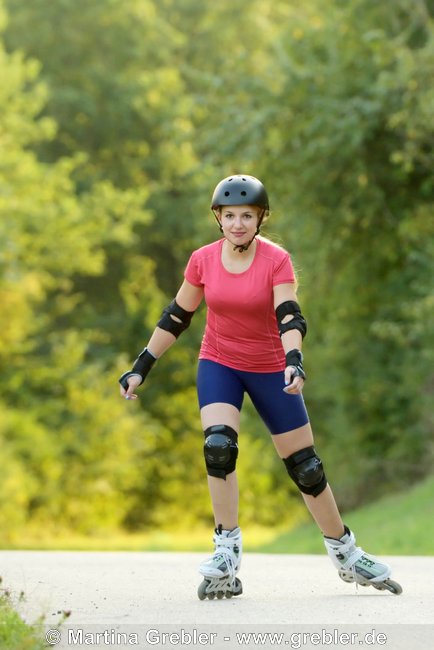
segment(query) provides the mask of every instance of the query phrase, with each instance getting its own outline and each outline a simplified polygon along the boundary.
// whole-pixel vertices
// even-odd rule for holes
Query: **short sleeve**
[[[202,275],[198,258],[196,251],[191,256],[188,262],[184,272],[184,276],[187,281],[191,284],[198,287],[203,287]]]
[[[296,278],[291,260],[289,254],[285,252],[281,260],[279,260],[274,269],[273,276],[273,286],[286,283],[294,283]]]

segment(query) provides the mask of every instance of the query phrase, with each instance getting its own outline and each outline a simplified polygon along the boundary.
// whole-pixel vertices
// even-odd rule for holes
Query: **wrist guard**
[[[296,329],[300,332],[303,339],[307,332],[307,324],[302,314],[299,306],[297,302],[290,300],[282,303],[275,309],[280,337],[286,332],[295,329]],[[293,317],[291,320],[285,323],[282,322],[286,315],[292,315]]]
[[[127,372],[123,373],[119,379],[119,382],[125,390],[128,390],[128,378],[133,375],[139,375],[141,378],[140,386],[142,384],[157,359],[149,352],[147,348],[145,348],[139,355],[134,363],[132,370]]]
[[[286,353],[286,367],[291,366],[295,368],[295,373],[294,371],[293,376],[298,376],[305,380],[306,376],[303,366],[303,357],[302,352],[296,349],[293,349]]]

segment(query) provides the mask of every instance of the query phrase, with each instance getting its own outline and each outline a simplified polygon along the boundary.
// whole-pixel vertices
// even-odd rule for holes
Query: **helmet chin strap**
[[[246,244],[238,245],[234,245],[233,247],[233,251],[237,250],[241,253],[248,250],[248,249],[259,233],[260,231],[259,224],[253,238]]]

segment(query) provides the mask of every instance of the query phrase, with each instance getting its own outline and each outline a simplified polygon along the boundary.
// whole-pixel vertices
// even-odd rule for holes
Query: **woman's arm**
[[[291,283],[285,283],[274,286],[273,290],[274,304],[274,308],[276,309],[285,302],[290,302],[295,303],[298,307],[295,285]],[[301,352],[303,336],[299,328],[295,328],[284,332],[281,336],[281,339],[285,354],[293,350]],[[285,383],[287,383],[287,388],[284,390],[289,393],[300,393],[304,384],[304,377],[295,375],[295,365],[288,365],[285,370]],[[284,325],[294,319],[296,315],[287,313],[282,320],[280,324]]]
[[[185,280],[177,293],[174,301],[164,310],[163,315],[156,327],[146,347],[140,354],[133,367],[132,371],[123,374],[120,380],[120,394],[127,399],[136,399],[135,390],[143,381],[156,359],[160,358],[176,340],[181,332],[188,326],[192,316],[202,300],[204,292],[202,287],[197,287]],[[139,372],[142,366],[143,370]]]
[[[203,299],[204,291],[202,287],[198,287],[193,285],[185,279],[177,293],[175,299],[177,305],[187,312],[195,312]],[[173,334],[161,328],[157,325],[149,341],[147,348],[156,358],[162,356],[171,345],[175,342],[177,337]],[[173,314],[169,317],[178,323],[182,320]]]

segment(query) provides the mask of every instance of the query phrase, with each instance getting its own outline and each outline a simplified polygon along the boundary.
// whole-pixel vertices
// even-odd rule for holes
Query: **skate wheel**
[[[233,594],[231,591],[226,591],[225,594],[226,598],[232,598]]]
[[[242,581],[237,578],[236,578],[233,592],[231,593],[235,596],[241,595],[243,592]]]
[[[224,592],[222,591],[218,591],[216,595],[217,595],[217,599],[222,599],[224,596]]]
[[[387,590],[396,595],[400,595],[402,592],[402,588],[400,584],[390,579],[387,579],[382,582],[378,583],[372,583],[372,586],[378,590],[383,591]]]
[[[354,582],[354,576],[352,572],[350,572],[346,571],[342,569],[338,571],[338,573],[339,577],[345,582],[350,583]]]
[[[395,581],[394,581],[390,579],[386,579],[383,584],[384,584],[385,589],[386,589],[395,595],[399,595],[401,594],[403,590],[401,585]]]
[[[207,588],[209,584],[210,583],[205,580],[199,585],[197,594],[199,599],[202,600],[206,599],[207,595]]]
[[[211,592],[207,594],[207,596],[209,600],[213,600],[215,597],[215,593],[213,592]]]

